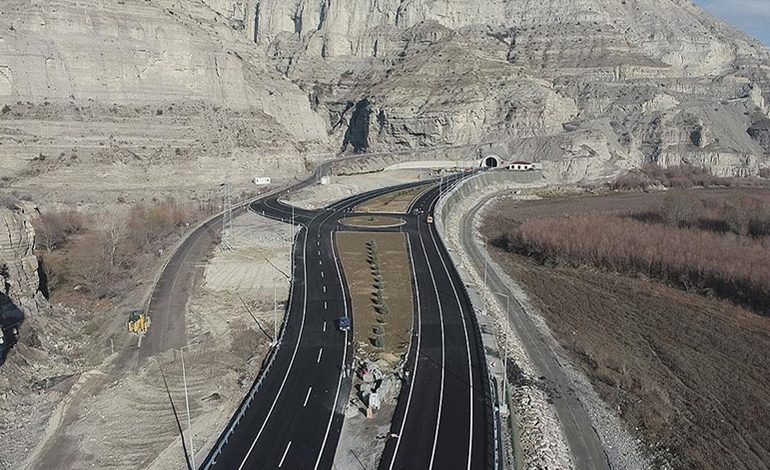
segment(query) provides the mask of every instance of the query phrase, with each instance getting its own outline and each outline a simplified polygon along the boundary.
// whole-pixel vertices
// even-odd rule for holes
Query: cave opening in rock
[[[371,106],[368,99],[363,99],[355,104],[353,112],[349,122],[348,128],[345,134],[343,145],[343,151],[347,149],[348,145],[352,146],[355,153],[365,153],[369,147],[369,131],[371,111]]]

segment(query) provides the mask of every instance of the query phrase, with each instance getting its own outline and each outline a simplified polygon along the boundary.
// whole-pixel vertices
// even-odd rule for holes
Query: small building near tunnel
[[[537,167],[538,165],[534,163],[525,161],[515,161],[513,162],[507,163],[507,167],[509,170],[520,171],[526,171],[538,169]]]

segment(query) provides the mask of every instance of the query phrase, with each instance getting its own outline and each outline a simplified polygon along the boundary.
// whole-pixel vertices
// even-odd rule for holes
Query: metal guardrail
[[[285,332],[293,299],[295,284],[293,281],[290,286],[289,298],[287,302],[279,335],[269,353],[261,368],[257,378],[252,384],[249,391],[241,402],[236,412],[231,418],[223,433],[219,437],[216,444],[208,454],[203,464],[200,468],[204,470],[210,469],[216,462],[216,458],[221,454],[223,449],[235,431],[241,420],[252,403],[264,380],[272,366],[278,351],[282,345]],[[295,242],[305,228],[301,228],[297,233],[295,240],[292,240],[292,261],[298,246]],[[292,279],[296,264],[293,260],[292,263]]]
[[[444,223],[447,209],[446,204],[448,200],[458,197],[462,197],[461,191],[468,186],[477,186],[476,182],[487,174],[481,173],[463,179],[453,185],[450,190],[442,194],[434,210],[434,216],[437,216],[435,225],[439,238],[444,249],[448,254],[451,260],[451,268],[454,273],[462,282],[462,292],[470,304],[473,313],[471,317],[478,343],[484,348],[481,326],[477,317],[478,306],[474,302],[467,289],[467,284],[470,282],[456,266],[460,266],[453,251],[446,248],[444,239],[448,239]],[[484,370],[490,391],[495,390],[495,406],[491,407],[492,411],[494,454],[494,469],[503,469],[500,457],[501,442],[500,433],[500,426],[499,399],[494,379],[488,369],[488,362],[485,352]]]

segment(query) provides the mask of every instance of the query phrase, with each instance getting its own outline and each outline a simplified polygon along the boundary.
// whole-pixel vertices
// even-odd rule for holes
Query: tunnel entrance
[[[500,163],[500,158],[495,155],[489,155],[483,159],[481,167],[486,168],[495,168],[499,167]]]

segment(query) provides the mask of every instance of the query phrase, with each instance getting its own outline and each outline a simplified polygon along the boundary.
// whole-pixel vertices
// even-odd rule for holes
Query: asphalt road
[[[203,468],[228,469],[327,469],[332,467],[351,387],[348,371],[351,363],[351,334],[337,331],[335,322],[340,316],[350,316],[350,301],[332,234],[339,230],[356,230],[341,226],[337,220],[351,215],[350,209],[365,200],[414,185],[408,184],[354,196],[320,211],[294,210],[294,221],[302,225],[294,244],[293,283],[288,315],[282,333],[281,342],[253,400],[219,453],[208,457]],[[490,469],[494,461],[492,408],[480,338],[466,293],[433,226],[425,222],[437,199],[438,189],[424,193],[412,206],[424,214],[404,216],[406,226],[381,230],[407,232],[414,274],[417,314],[408,363],[411,378],[403,387],[381,468]],[[277,196],[253,203],[250,208],[269,217],[288,220],[292,217],[291,208],[279,202]]]
[[[574,462],[575,468],[580,470],[609,469],[608,460],[600,440],[593,427],[589,416],[574,392],[569,381],[557,359],[558,355],[551,347],[548,340],[542,337],[539,330],[517,302],[511,302],[508,321],[522,340],[522,344],[533,363],[543,376],[548,393],[556,411]],[[466,214],[462,220],[462,233],[464,249],[479,270],[484,270],[484,259],[481,251],[483,247],[476,242],[473,224],[474,218],[483,205],[496,196],[492,195],[481,201]],[[514,299],[514,295],[493,270],[488,270],[487,282],[490,290],[507,293]]]

